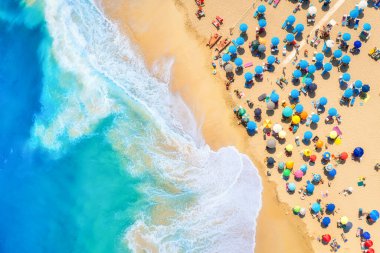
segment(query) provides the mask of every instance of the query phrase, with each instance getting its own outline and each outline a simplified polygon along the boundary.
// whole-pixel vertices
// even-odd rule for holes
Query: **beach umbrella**
[[[335,169],[333,169],[327,174],[331,177],[335,177],[337,172]]]
[[[364,84],[366,85],[363,85],[362,90],[362,92],[366,92],[365,93],[370,91],[370,86],[368,84]]]
[[[260,108],[256,108],[254,111],[254,115],[258,117],[259,116],[261,116],[262,110]]]
[[[318,62],[322,62],[324,59],[324,55],[321,53],[317,53],[315,56],[315,60]]]
[[[296,214],[298,214],[300,212],[301,208],[300,206],[296,206],[293,208],[293,212]]]
[[[299,91],[295,89],[293,89],[290,94],[293,99],[297,99],[299,96]]]
[[[245,33],[248,29],[248,25],[245,23],[240,24],[240,28],[239,26],[241,32]]]
[[[301,60],[299,63],[300,68],[305,69],[309,66],[309,63],[305,60]]]
[[[347,224],[349,220],[347,216],[343,216],[342,218],[341,216],[340,222],[344,225],[346,225]]]
[[[342,39],[345,41],[349,41],[351,38],[351,34],[349,33],[345,33],[342,35]]]
[[[266,49],[265,45],[262,45],[262,44],[258,46],[258,51],[262,53],[264,53]]]
[[[353,10],[351,10],[349,16],[350,14],[350,17],[354,19],[358,17],[359,15],[359,11],[355,9]]]
[[[294,174],[295,178],[299,179],[303,177],[304,173],[300,170],[297,170]]]
[[[362,238],[366,239],[364,240],[368,240],[372,237],[371,236],[369,232],[365,232],[361,235],[362,237]]]
[[[349,89],[346,89],[343,95],[345,98],[351,98],[349,97],[353,96],[353,90],[351,88],[347,88]]]
[[[331,131],[329,135],[329,138],[332,139],[336,139],[338,135],[339,134],[335,131]]]
[[[330,152],[324,152],[322,156],[324,160],[330,160],[331,154]]]
[[[305,164],[301,165],[300,169],[303,173],[305,175],[307,171],[307,166],[308,165]],[[305,149],[304,153],[307,152],[308,149]],[[310,151],[309,154],[312,152],[309,150]]]
[[[266,39],[261,37],[259,37],[259,43],[265,45],[266,43]]]
[[[309,183],[308,183],[306,187],[306,191],[310,194],[312,194],[313,193],[315,188],[313,184]]]
[[[249,72],[246,72],[244,76],[245,80],[247,81],[251,81],[253,77],[253,74]]]
[[[369,248],[373,246],[373,242],[371,240],[367,240],[364,244],[365,249],[366,248]]]
[[[263,127],[266,128],[272,128],[272,124],[273,125],[271,120],[267,119],[263,122]]]
[[[329,117],[330,116],[336,116],[337,114],[338,113],[336,108],[332,107],[328,110]]]
[[[274,124],[272,130],[274,131],[272,132],[278,133],[283,129],[281,125],[279,124]]]
[[[336,43],[332,40],[328,40],[326,41],[326,45],[328,48],[332,48],[335,44]]]
[[[316,155],[311,155],[309,161],[313,163],[316,161],[317,157]]]
[[[284,108],[282,112],[282,114],[284,117],[288,117],[292,116],[293,112],[292,108],[288,106]]]
[[[328,63],[325,63],[323,69],[324,67],[324,71],[328,72],[332,70],[332,64],[330,62],[326,62]]]
[[[336,50],[335,50],[333,55],[334,55],[335,58],[340,58],[341,57],[343,53],[342,50],[338,49]]]
[[[270,110],[274,110],[275,106],[276,106],[274,102],[270,101],[268,102],[267,103],[267,109]]]
[[[369,248],[366,252],[367,253],[375,253],[375,250],[373,248]]]
[[[375,223],[380,217],[380,215],[378,211],[376,210],[372,210],[369,214],[369,218],[373,220]]]
[[[275,163],[275,159],[272,157],[268,157],[267,160],[267,164],[269,165],[273,165]]]
[[[224,68],[227,73],[229,73],[233,71],[233,66],[231,64],[227,64]]]
[[[301,120],[306,120],[308,117],[308,115],[306,111],[302,111],[299,116],[300,116]]]
[[[325,106],[326,105],[328,101],[326,97],[322,97],[319,99],[319,103],[321,106]]]
[[[243,45],[245,41],[244,38],[240,37],[239,36],[236,40],[236,44],[239,46],[242,46]]]
[[[300,216],[304,216],[306,213],[306,209],[305,208],[301,208],[299,214]]]
[[[299,124],[301,120],[299,116],[298,115],[294,115],[293,117],[292,115],[292,124]]]
[[[310,86],[313,82],[313,80],[312,79],[308,77],[308,78],[305,79],[305,84],[306,86]],[[310,65],[309,69],[311,67]]]
[[[240,109],[239,107],[238,114],[240,116],[242,116],[246,114],[246,109],[245,109],[241,107]]]
[[[292,152],[293,148],[293,145],[289,144],[287,146],[286,144],[285,150],[288,152]]]
[[[363,84],[361,80],[356,80],[354,84],[355,88],[358,89],[362,88]]]
[[[235,54],[237,52],[237,48],[236,47],[232,45],[233,46],[230,46],[228,50],[231,54]]]
[[[273,37],[271,40],[271,42],[273,46],[277,46],[279,44],[280,40],[278,37]]]
[[[318,149],[323,147],[323,143],[324,145],[323,141],[319,140],[317,141],[315,146],[317,147],[315,148],[319,148]]]
[[[288,191],[293,192],[295,191],[296,187],[297,186],[293,183],[289,183],[287,186]]]
[[[345,161],[348,157],[348,153],[346,152],[342,152],[339,156],[340,159]]]
[[[308,13],[311,15],[315,15],[317,12],[317,8],[314,6],[310,6],[308,9]]]
[[[315,73],[316,69],[316,66],[314,65],[310,65],[308,68],[308,72],[311,74]]]
[[[250,132],[255,131],[257,128],[257,124],[254,122],[253,121],[249,121],[247,125],[247,130]]]
[[[258,12],[260,13],[264,13],[266,11],[266,7],[263,5],[259,5],[257,9]]]
[[[269,139],[268,138],[266,146],[271,149],[275,148],[276,146],[276,140],[273,138]]]
[[[342,76],[343,81],[347,82],[350,81],[351,77],[349,73],[344,73]]]
[[[301,77],[302,76],[302,72],[300,70],[296,69],[293,73],[293,77],[297,79]]]
[[[328,244],[331,240],[331,236],[328,234],[326,234],[322,236],[322,239],[323,243]]]
[[[293,34],[290,33],[286,35],[286,41],[289,43],[293,42],[295,38]]]
[[[328,227],[331,222],[331,219],[328,217],[324,217],[322,220],[322,224],[324,227]]]
[[[318,123],[320,119],[319,115],[317,114],[313,114],[311,118],[311,121],[314,123]]]
[[[303,32],[304,30],[304,25],[300,23],[301,24],[297,24],[295,28],[296,32],[299,33]]]
[[[285,163],[286,167],[286,168],[291,169],[293,169],[294,165],[294,162],[290,160]]]
[[[359,2],[358,7],[360,9],[365,9],[368,5],[367,0],[363,0]]]
[[[258,25],[262,28],[266,26],[267,24],[266,20],[265,19],[261,19],[258,21]]]
[[[281,171],[282,170],[285,168],[285,163],[284,162],[280,162],[278,165],[278,167]]]
[[[313,135],[311,131],[306,131],[304,134],[304,139],[309,140],[311,139]]]
[[[313,177],[313,181],[317,183],[320,182],[321,178],[321,175],[317,174],[314,174]]]
[[[359,147],[356,147],[353,152],[353,154],[355,157],[360,158],[364,155],[364,152],[363,148]]]
[[[231,58],[229,54],[225,54],[222,56],[222,60],[225,62],[227,62],[231,60]]]
[[[278,102],[279,98],[279,95],[277,93],[273,92],[270,96],[271,101],[275,102],[274,103]]]
[[[372,30],[371,29],[371,25],[369,23],[365,23],[363,26],[363,30],[368,31]]]
[[[267,57],[267,62],[268,64],[272,64],[275,63],[276,59],[276,57],[272,55],[271,55]]]
[[[298,104],[295,106],[295,110],[297,113],[301,113],[302,112],[304,108],[303,108],[302,104]]]
[[[294,22],[296,21],[296,19],[294,15],[289,15],[287,19],[287,22],[291,24],[291,25],[295,23]]]
[[[303,152],[304,156],[309,157],[310,157],[311,153],[312,153],[310,149],[305,149]]]
[[[349,64],[351,60],[350,56],[348,55],[344,55],[341,60],[344,64]]]
[[[358,40],[354,42],[354,47],[356,48],[360,48],[362,45],[362,43]]]
[[[242,67],[243,61],[242,59],[238,57],[239,58],[236,58],[234,62],[236,66],[240,67],[241,65]]]
[[[285,169],[283,172],[283,177],[288,178],[290,176],[291,172],[289,169]]]
[[[286,133],[283,129],[282,131],[280,131],[278,135],[279,135],[279,138],[284,139],[286,137]]]
[[[311,208],[314,213],[318,213],[321,209],[321,207],[319,203],[315,202],[316,203],[313,203]]]
[[[256,74],[262,74],[263,72],[263,67],[259,65],[255,67],[255,70]]]
[[[335,205],[332,203],[330,203],[326,205],[326,211],[331,213],[332,212],[335,210]]]

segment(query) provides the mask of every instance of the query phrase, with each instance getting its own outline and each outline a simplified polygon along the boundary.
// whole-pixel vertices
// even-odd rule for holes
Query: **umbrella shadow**
[[[269,154],[272,154],[276,153],[276,148],[270,148],[266,147],[266,149]]]
[[[306,145],[306,146],[310,146],[311,142],[310,140],[304,139],[303,138],[302,143]]]
[[[345,82],[340,82],[340,85],[339,86],[341,90],[346,90],[348,88],[348,84]]]
[[[265,37],[267,34],[266,30],[262,31],[260,34],[259,32],[259,37]]]
[[[330,5],[322,5],[322,9],[321,7],[322,11],[323,11],[327,12],[330,8]]]
[[[282,145],[286,143],[286,139],[278,139],[278,143],[281,145]]]
[[[315,91],[310,91],[309,90],[308,95],[310,98],[315,98],[316,94]]]
[[[349,67],[349,65],[343,64],[345,65],[340,65],[339,70],[344,73],[348,71]]]
[[[289,53],[290,52],[293,51],[294,47],[294,46],[288,43],[287,42],[286,49]]]
[[[235,74],[239,76],[240,76],[244,73],[244,69],[242,68],[236,68],[235,70]]]
[[[325,51],[324,54],[326,57],[331,57],[332,55],[332,50],[327,50],[329,51]]]
[[[310,124],[310,128],[313,130],[316,130],[318,128],[318,124],[313,122],[313,123]]]
[[[299,33],[295,36],[295,40],[300,41],[304,40],[303,39],[303,33]]]
[[[269,116],[273,116],[274,114],[274,110],[266,110],[266,114]]]
[[[308,9],[310,5],[310,1],[303,1],[301,7],[303,10],[307,10]]]
[[[330,73],[328,72],[324,74],[323,73],[322,77],[324,80],[328,80],[330,77]]]
[[[237,50],[237,52],[239,55],[243,55],[245,53],[245,49],[243,47],[239,47]]]
[[[247,33],[243,32],[240,34],[240,38],[241,37],[245,40],[243,41],[248,41],[248,37]]]
[[[331,145],[334,144],[334,140],[330,138],[327,138],[327,143]]]
[[[299,86],[301,82],[299,81],[301,80],[297,79],[293,78],[292,81],[293,85],[295,86]]]

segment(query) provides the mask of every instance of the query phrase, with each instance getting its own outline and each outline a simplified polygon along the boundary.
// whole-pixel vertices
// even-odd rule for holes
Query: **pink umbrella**
[[[304,173],[303,174],[302,170],[298,170],[294,172],[294,174],[295,178],[299,179],[303,177]]]

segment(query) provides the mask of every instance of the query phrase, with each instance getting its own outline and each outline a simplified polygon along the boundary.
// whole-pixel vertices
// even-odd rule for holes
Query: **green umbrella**
[[[240,107],[238,112],[239,116],[243,116],[246,112],[246,109],[242,108],[241,109]]]
[[[285,177],[289,177],[291,173],[291,172],[289,169],[285,169],[283,173],[284,178]]]
[[[300,206],[295,206],[293,209],[294,213],[298,214],[300,212],[301,208]]]

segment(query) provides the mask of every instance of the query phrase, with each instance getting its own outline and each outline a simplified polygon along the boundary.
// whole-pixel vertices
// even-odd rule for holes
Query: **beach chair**
[[[308,95],[307,94],[306,86],[300,88],[300,93],[301,91],[304,95]]]
[[[217,20],[213,20],[212,23],[216,28],[218,31],[220,28],[220,24]]]
[[[281,28],[284,29],[287,27],[287,22],[288,24],[287,20],[285,20]]]
[[[348,16],[347,15],[343,15],[342,20],[342,26],[346,26],[347,24],[347,20],[348,22],[347,18]]]
[[[351,107],[355,105],[354,104],[356,99],[354,96],[351,100],[350,105]]]
[[[280,0],[274,0],[273,7],[275,7],[276,8],[280,2]]]
[[[317,38],[316,41],[315,41],[313,46],[316,48],[317,46],[318,48],[319,43],[320,45],[321,39]]]
[[[292,129],[292,133],[296,133],[298,131],[299,127],[298,123],[297,125],[293,125]]]
[[[221,38],[222,36],[217,33],[213,33],[215,34],[211,35],[209,41],[206,46],[210,46],[209,47],[211,50]]]
[[[271,5],[272,4],[274,0],[268,0],[268,4]]]
[[[359,25],[360,20],[357,18],[355,19],[354,30],[358,30],[357,29]]]
[[[205,17],[205,14],[203,10],[199,9],[195,14],[199,20],[200,19],[203,17]]]
[[[219,16],[216,16],[216,20],[222,25],[224,20],[222,20],[224,19]]]
[[[372,57],[372,55],[377,51],[377,47],[375,47],[371,49],[368,54],[370,54],[368,55]]]
[[[282,90],[284,86],[283,85],[281,81],[279,80],[281,79],[277,79],[276,82],[277,86],[278,85]]]
[[[256,10],[253,16],[255,18],[257,18],[258,14],[258,10],[257,12]]]
[[[287,53],[286,46],[284,46],[282,51],[282,55],[285,56],[286,56],[286,51]]]

